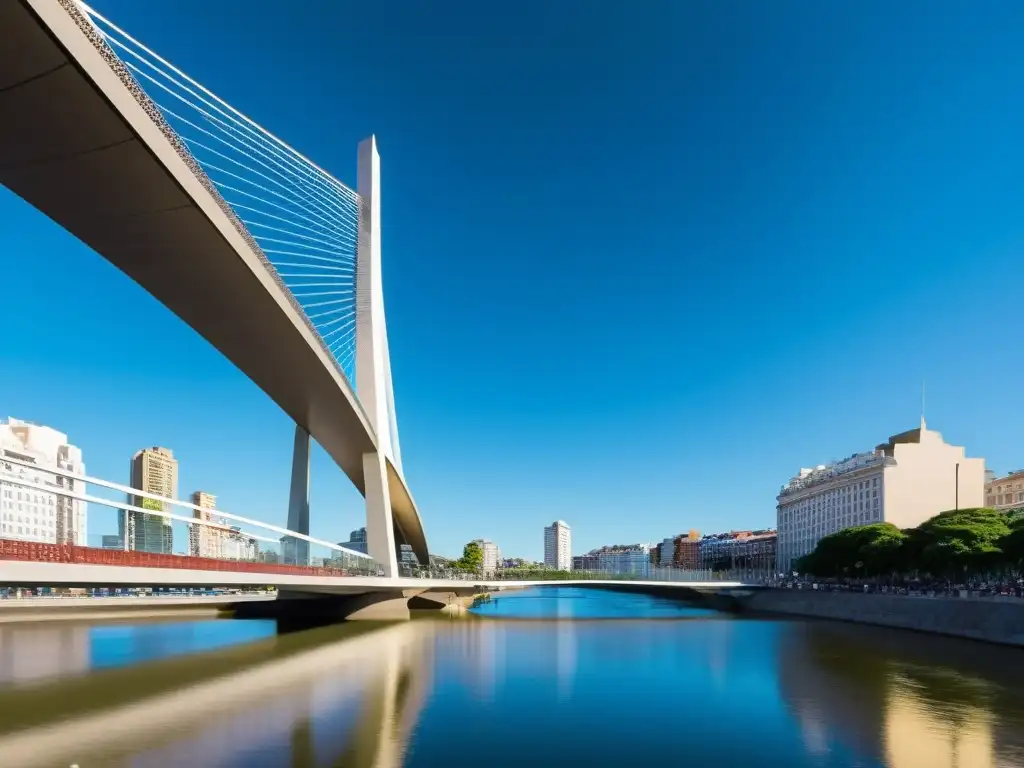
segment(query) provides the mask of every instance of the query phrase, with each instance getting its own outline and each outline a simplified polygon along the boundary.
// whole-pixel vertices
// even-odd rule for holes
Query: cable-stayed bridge
[[[77,0],[7,0],[0,4],[0,182],[103,256],[175,313],[240,369],[296,422],[286,528],[238,514],[208,509],[96,478],[38,466],[24,456],[0,455],[0,479],[17,493],[48,493],[120,510],[127,530],[144,514],[186,523],[198,539],[206,532],[230,538],[274,558],[97,550],[65,543],[0,540],[0,583],[54,585],[225,585],[272,584],[294,596],[316,594],[392,596],[399,602],[445,585],[401,578],[397,555],[404,545],[425,565],[430,557],[423,524],[404,476],[393,391],[382,281],[380,158],[373,136],[358,144],[356,187],[346,185],[223,100],[113,22]],[[316,439],[366,499],[367,554],[309,536],[310,438]],[[89,493],[89,485],[127,494],[124,504]],[[480,580],[449,588],[450,595],[489,586]]]
[[[309,536],[309,438],[317,440],[366,498],[368,551],[386,576],[397,575],[397,550],[406,543],[423,563],[429,558],[423,525],[403,474],[392,386],[381,274],[380,161],[374,137],[359,144],[356,189],[345,185],[87,5],[73,0],[11,0],[0,5],[0,181],[122,270],[209,341],[272,398],[296,423],[287,529]],[[308,549],[300,538],[292,556],[297,563],[308,562]]]

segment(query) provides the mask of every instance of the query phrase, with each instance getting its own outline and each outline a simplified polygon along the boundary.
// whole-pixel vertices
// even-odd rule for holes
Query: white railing
[[[199,553],[192,551],[191,534],[195,527],[211,530],[222,536],[267,543],[280,546],[285,542],[305,542],[335,554],[337,558],[328,557],[323,560],[340,559],[344,567],[352,567],[362,571],[377,571],[380,567],[368,554],[282,527],[219,509],[202,507],[188,502],[101,479],[50,466],[43,466],[0,452],[0,484],[58,496],[90,504],[119,510],[123,516],[120,521],[121,548],[129,548],[130,542],[126,540],[131,515],[147,515],[180,522],[189,526],[191,556],[203,556]],[[47,475],[86,485],[91,485],[123,493],[130,497],[157,502],[161,508],[149,508],[81,492],[71,488],[40,482],[41,476]],[[219,519],[233,521],[248,527],[279,534],[279,537],[271,537],[220,522],[168,511],[168,507],[189,510],[193,513],[207,514]],[[0,537],[34,541],[39,539],[7,534]],[[25,477],[24,470],[29,470],[35,477]],[[14,467],[22,468],[23,473],[15,472]],[[240,559],[227,557],[216,557],[213,559]],[[291,564],[310,565],[309,561]]]

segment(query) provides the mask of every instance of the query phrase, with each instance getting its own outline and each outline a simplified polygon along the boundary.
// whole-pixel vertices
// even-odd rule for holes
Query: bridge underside
[[[377,450],[368,422],[346,382],[219,196],[154,118],[155,109],[119,76],[76,18],[55,0],[4,0],[0,8],[0,182],[122,270],[218,349],[320,444],[365,495],[363,455]],[[388,475],[396,537],[410,545],[423,563],[429,557],[421,522],[405,483],[388,461]]]

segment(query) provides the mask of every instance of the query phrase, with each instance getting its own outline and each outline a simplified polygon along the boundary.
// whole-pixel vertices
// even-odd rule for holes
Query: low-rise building
[[[650,573],[651,566],[650,559],[651,546],[647,544],[633,544],[629,545],[614,545],[602,547],[591,551],[586,557],[591,558],[588,562],[596,563],[596,567],[584,570],[595,570],[610,574],[646,575]]]
[[[686,535],[682,535],[676,538],[672,565],[677,568],[688,570],[696,570],[701,567],[700,550],[701,537],[699,531],[691,529]]]
[[[1004,477],[997,477],[992,473],[987,473],[985,489],[985,506],[991,508],[1003,511],[1024,508],[1024,470],[1014,470]]]
[[[599,562],[597,555],[591,554],[585,554],[587,555],[573,556],[573,571],[597,571]]]

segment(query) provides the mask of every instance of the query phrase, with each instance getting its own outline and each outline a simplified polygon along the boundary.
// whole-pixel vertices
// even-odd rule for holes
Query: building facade
[[[846,528],[878,522],[889,522],[901,528],[914,527],[942,511],[985,506],[985,470],[983,458],[967,458],[964,447],[947,444],[939,433],[928,429],[923,418],[919,427],[893,436],[870,452],[856,454],[842,461],[802,470],[784,486],[777,499],[778,567],[781,572],[791,572],[797,559],[811,552],[822,537]]]
[[[483,555],[483,563],[482,568],[484,573],[493,573],[499,566],[502,561],[500,549],[494,542],[486,539],[479,539],[474,541],[481,547]]]
[[[584,570],[592,570],[613,575],[626,575],[645,576],[651,574],[651,551],[658,548],[647,544],[632,544],[628,545],[610,545],[593,550],[581,559],[581,564],[584,560],[590,566]]]
[[[189,531],[190,539],[190,554],[195,557],[203,557],[219,559],[225,557],[224,544],[227,531],[207,525],[192,524]],[[226,520],[218,516],[213,512],[216,502],[216,496],[202,491],[194,491],[191,496],[191,504],[204,508],[201,510],[193,510],[193,518],[222,526],[227,526]]]
[[[544,529],[544,565],[549,568],[568,571],[572,569],[571,540],[571,529],[564,521],[559,520]]]
[[[413,550],[411,545],[405,544],[400,544],[399,547],[398,558],[398,562],[403,565],[413,568],[418,567],[420,563]]]
[[[572,559],[574,571],[597,571],[599,563],[597,555],[591,554],[584,554],[586,555],[574,556]]]
[[[348,549],[366,554],[368,553],[366,527],[351,531],[349,541],[345,542],[340,542],[339,545]]]
[[[130,466],[130,486],[142,491],[173,499],[177,498],[178,463],[170,449],[154,447],[138,451],[132,458]],[[127,512],[122,518],[119,532],[127,549],[171,555],[173,544],[173,532],[170,518],[139,512]],[[171,505],[165,502],[158,502],[139,496],[132,496],[129,501],[132,506],[173,513]]]
[[[68,436],[49,427],[11,418],[0,424],[0,538],[87,546],[87,503],[67,496],[60,492],[85,494],[84,482],[52,474],[47,469],[57,469],[85,475],[85,467],[80,449],[68,443]],[[31,464],[31,468],[2,461],[4,457]],[[31,488],[15,482],[33,484]]]
[[[701,538],[699,532],[692,529],[686,536],[677,537],[675,544],[673,566],[685,570],[698,570],[701,566],[701,553],[700,544]]]
[[[674,562],[678,537],[670,537],[665,539],[655,547],[650,548],[653,556],[650,560],[652,564],[664,567],[671,567]]]
[[[219,549],[223,558],[232,560],[255,561],[259,556],[259,547],[256,539],[242,532],[238,526],[232,526],[226,531],[218,531],[220,538]]]
[[[985,493],[985,506],[1002,511],[1024,508],[1024,470],[1014,470],[1005,477],[999,478],[993,475],[986,478]]]

